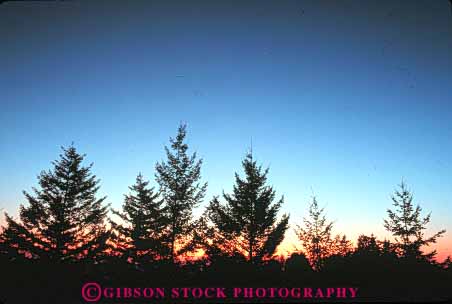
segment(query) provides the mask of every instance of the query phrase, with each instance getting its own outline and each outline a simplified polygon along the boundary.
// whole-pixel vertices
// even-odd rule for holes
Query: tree
[[[156,164],[156,179],[160,187],[160,193],[162,194],[165,204],[165,215],[168,220],[168,235],[170,247],[170,259],[174,262],[182,254],[190,250],[190,244],[189,236],[193,229],[194,223],[192,214],[193,208],[199,205],[205,195],[208,183],[200,184],[201,174],[200,175],[202,159],[196,160],[197,156],[195,151],[190,157],[187,153],[188,146],[185,142],[186,132],[186,125],[181,124],[178,129],[178,133],[175,139],[170,138],[171,150],[165,146],[167,160]]]
[[[111,210],[123,221],[123,224],[118,224],[112,221],[112,229],[117,232],[115,245],[117,251],[126,259],[132,259],[133,263],[142,265],[157,260],[169,255],[169,247],[166,241],[165,227],[167,226],[167,222],[164,216],[165,210],[163,206],[163,200],[159,199],[159,194],[154,192],[154,188],[148,188],[149,181],[145,181],[141,173],[136,178],[135,184],[129,187],[131,192],[125,196],[122,211]]]
[[[381,249],[376,238],[372,233],[371,236],[361,235],[358,238],[357,247],[355,251],[355,253],[360,254],[364,254],[369,255],[376,256],[380,255],[381,251]]]
[[[283,215],[281,219],[277,222],[277,215],[283,203],[283,196],[275,203],[275,190],[266,184],[269,169],[263,170],[253,159],[252,153],[248,153],[242,162],[245,175],[244,179],[235,173],[235,183],[232,194],[222,194],[226,204],[221,204],[217,196],[210,202],[207,212],[207,217],[213,226],[210,232],[210,243],[206,245],[205,250],[209,255],[224,254],[231,256],[238,255],[244,256],[250,264],[258,264],[272,256],[283,239],[288,226],[289,215]]]
[[[439,264],[442,268],[449,271],[452,270],[452,259],[450,255],[448,255],[444,261]]]
[[[333,226],[333,222],[327,222],[323,207],[319,208],[316,197],[313,198],[309,208],[309,216],[304,218],[304,227],[297,225],[297,234],[301,242],[302,247],[312,267],[315,271],[319,271],[322,269],[324,260],[333,253],[332,249],[334,242],[331,236]]]
[[[31,258],[37,258],[60,262],[73,261],[84,258],[92,260],[101,256],[107,247],[106,242],[109,235],[105,227],[105,220],[108,206],[101,206],[106,197],[96,198],[96,194],[99,189],[99,180],[90,172],[92,164],[86,167],[82,166],[85,155],[80,155],[72,144],[68,149],[64,148],[59,160],[52,162],[54,166],[52,171],[42,171],[38,177],[40,189],[33,188],[34,194],[24,193],[29,205],[20,205],[20,223],[6,214],[7,225],[2,236],[2,240],[9,250]]]
[[[353,246],[351,241],[344,235],[341,236],[337,234],[333,241],[333,248],[334,254],[341,256],[346,256],[350,254],[353,250]]]
[[[388,231],[392,233],[395,238],[396,243],[400,249],[403,257],[411,257],[425,259],[431,263],[436,254],[436,249],[426,254],[422,251],[421,247],[436,243],[437,238],[442,236],[445,232],[445,230],[441,230],[432,236],[427,238],[424,237],[424,230],[426,229],[426,225],[430,222],[431,213],[422,218],[421,213],[422,209],[418,204],[414,209],[413,200],[413,196],[407,188],[403,180],[399,186],[400,190],[396,190],[392,198],[394,210],[387,209],[388,217],[389,218],[384,220],[384,226]]]
[[[297,253],[295,252],[290,255],[285,262],[284,267],[284,271],[289,274],[295,276],[299,279],[300,273],[306,273],[310,271],[312,271],[312,269],[308,260],[306,256],[302,253]]]

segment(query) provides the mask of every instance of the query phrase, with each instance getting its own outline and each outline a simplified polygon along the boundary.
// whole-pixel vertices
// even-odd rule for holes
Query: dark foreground
[[[219,262],[210,266],[200,262],[178,266],[167,264],[156,264],[138,269],[126,263],[110,262],[95,265],[82,263],[57,265],[34,261],[9,262],[1,264],[1,288],[0,303],[8,304],[23,303],[262,303],[309,303],[342,302],[352,303],[365,302],[452,302],[452,270],[421,262],[415,264],[400,259],[393,265],[386,263],[359,263],[359,261],[338,261],[321,272],[314,272],[300,260],[293,258],[282,264],[273,260],[265,266],[254,267],[245,263]]]

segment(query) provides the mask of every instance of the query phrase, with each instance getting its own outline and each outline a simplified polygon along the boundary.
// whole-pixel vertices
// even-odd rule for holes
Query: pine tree
[[[297,233],[304,251],[312,267],[316,271],[322,270],[324,260],[334,252],[332,250],[334,242],[331,236],[333,226],[333,222],[327,222],[323,207],[319,208],[316,197],[313,198],[309,208],[309,217],[304,219],[304,227],[298,225]]]
[[[442,236],[445,232],[445,230],[440,231],[428,238],[424,238],[424,230],[426,229],[426,225],[430,222],[431,213],[422,218],[421,215],[422,208],[418,205],[414,208],[413,201],[413,196],[407,188],[403,180],[399,186],[401,190],[396,190],[392,197],[393,205],[396,209],[394,210],[387,209],[388,217],[389,218],[384,220],[384,226],[388,231],[392,233],[398,246],[402,252],[402,256],[407,257],[411,257],[424,259],[432,263],[437,251],[435,250],[425,254],[420,247],[436,243],[437,238]]]
[[[130,193],[125,196],[122,208],[122,212],[113,210],[113,214],[117,215],[124,223],[120,224],[111,221],[112,227],[116,233],[115,244],[116,250],[124,259],[130,259],[134,264],[142,265],[161,259],[169,255],[169,248],[167,243],[165,243],[166,238],[165,229],[167,222],[164,216],[165,210],[162,205],[164,200],[159,199],[159,194],[154,192],[154,188],[148,188],[149,181],[145,181],[141,173],[136,178],[135,184],[129,187]]]
[[[40,189],[33,188],[34,194],[24,193],[29,205],[20,205],[20,222],[6,214],[7,225],[1,237],[11,254],[17,253],[30,258],[37,258],[56,262],[75,261],[83,258],[94,259],[102,255],[107,246],[106,242],[109,235],[105,227],[105,220],[108,206],[101,206],[106,197],[96,198],[96,194],[99,189],[99,180],[90,172],[92,164],[86,167],[82,166],[85,155],[80,155],[73,145],[66,149],[62,148],[64,153],[60,155],[60,159],[51,163],[55,166],[52,171],[42,171],[38,177]]]
[[[160,192],[164,199],[166,210],[165,215],[168,221],[168,235],[170,247],[170,257],[171,261],[175,262],[179,256],[190,250],[192,244],[190,238],[194,228],[194,223],[192,211],[203,200],[207,187],[207,183],[200,183],[201,175],[200,173],[201,169],[202,159],[197,160],[196,152],[190,156],[187,152],[189,146],[185,143],[186,131],[186,125],[181,124],[178,129],[178,133],[175,139],[170,138],[171,150],[165,146],[167,161],[156,164],[156,180],[160,187]]]
[[[251,153],[248,153],[242,163],[245,175],[244,179],[235,173],[235,183],[232,194],[222,194],[226,204],[221,204],[217,196],[210,202],[207,212],[207,217],[213,226],[210,231],[210,243],[205,245],[205,251],[210,255],[245,256],[250,264],[259,264],[264,260],[272,257],[281,242],[288,227],[289,216],[285,215],[277,222],[277,215],[283,203],[283,196],[275,203],[275,190],[270,186],[266,186],[268,169],[264,170],[258,166]]]

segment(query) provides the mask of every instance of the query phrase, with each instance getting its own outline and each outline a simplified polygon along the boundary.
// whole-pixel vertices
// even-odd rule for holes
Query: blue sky
[[[0,122],[0,207],[16,216],[19,203],[25,203],[22,191],[37,185],[36,174],[51,167],[50,162],[58,157],[61,145],[68,146],[73,140],[80,151],[87,154],[87,162],[94,162],[93,172],[102,180],[101,194],[106,194],[113,207],[120,208],[123,195],[139,171],[152,180],[155,162],[164,158],[163,147],[174,134],[180,121],[188,122],[188,143],[204,160],[203,177],[209,184],[207,199],[232,188],[233,176],[252,141],[256,158],[265,166],[270,166],[269,181],[286,200],[283,211],[290,213],[292,224],[300,223],[313,193],[326,209],[338,232],[345,233],[354,239],[361,233],[384,235],[383,220],[387,208],[391,206],[390,195],[403,176],[425,211],[432,211],[431,231],[447,228],[448,232],[439,245],[442,253],[452,253],[450,210],[452,202],[452,16],[448,1],[282,1],[216,2],[97,2],[70,2],[8,2],[0,5]]]

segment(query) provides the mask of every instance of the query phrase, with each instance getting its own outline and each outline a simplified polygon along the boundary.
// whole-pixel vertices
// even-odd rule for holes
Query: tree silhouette
[[[204,197],[207,184],[200,183],[201,160],[196,160],[196,154],[187,155],[186,127],[181,124],[170,148],[165,147],[168,161],[156,164],[159,191],[155,191],[140,173],[125,195],[121,211],[111,210],[121,220],[117,222],[111,221],[112,229],[107,232],[105,197],[98,198],[99,181],[91,172],[92,165],[83,166],[84,155],[80,155],[73,146],[65,149],[50,171],[42,171],[38,177],[39,189],[33,188],[33,194],[23,192],[29,204],[20,206],[20,218],[16,220],[6,213],[6,227],[0,227],[0,284],[1,288],[0,301],[7,303],[75,303],[80,300],[80,282],[98,282],[104,286],[142,286],[151,280],[155,286],[167,287],[180,286],[203,286],[291,287],[303,282],[308,286],[355,286],[363,291],[359,300],[399,300],[447,301],[451,299],[452,262],[449,256],[442,262],[435,260],[435,251],[425,254],[421,248],[433,243],[446,232],[441,231],[428,238],[423,235],[431,215],[421,217],[421,207],[413,207],[413,197],[403,183],[393,197],[394,210],[389,210],[385,226],[395,237],[395,242],[378,240],[374,235],[360,235],[355,249],[345,235],[332,236],[333,224],[327,220],[324,211],[313,196],[304,225],[296,230],[303,248],[286,259],[274,255],[288,227],[288,215],[278,216],[284,198],[277,199],[273,187],[267,185],[268,169],[264,170],[254,161],[252,153],[248,153],[242,161],[244,176],[236,175],[232,193],[213,198],[199,220],[193,220],[192,210]],[[186,259],[182,255],[202,248],[206,254],[192,260]],[[180,303],[194,300],[208,303],[209,299],[169,298],[162,301]],[[127,298],[127,291],[116,290],[123,298]],[[115,300],[103,295],[105,301]],[[334,294],[329,300],[335,301]]]
[[[442,236],[445,232],[445,230],[440,231],[428,238],[424,238],[424,230],[426,229],[426,225],[430,222],[431,213],[422,219],[421,214],[422,208],[418,205],[414,208],[413,201],[413,196],[407,188],[403,180],[399,186],[400,190],[396,190],[392,197],[393,205],[396,209],[394,210],[387,209],[388,217],[389,218],[384,220],[384,226],[388,231],[392,233],[395,238],[396,242],[404,257],[411,257],[425,259],[428,261],[432,262],[436,254],[436,249],[426,254],[421,250],[421,246],[427,246],[436,242],[437,238]]]
[[[168,220],[168,235],[170,247],[170,257],[173,262],[182,254],[191,249],[191,243],[189,237],[194,228],[194,223],[192,213],[193,208],[197,206],[203,199],[207,188],[207,183],[202,184],[199,182],[201,178],[200,170],[201,170],[202,159],[196,160],[196,152],[190,156],[187,154],[188,146],[185,142],[186,132],[186,124],[180,124],[177,135],[175,139],[170,138],[171,150],[165,146],[167,160],[156,164],[156,179],[160,187],[160,191],[163,197],[166,207],[164,213]]]
[[[352,252],[353,250],[353,246],[352,242],[348,239],[347,239],[346,235],[336,235],[336,236],[333,241],[333,245],[332,249],[334,253],[335,254],[341,256],[346,256]]]
[[[374,255],[378,255],[381,253],[381,249],[376,238],[372,233],[371,236],[361,235],[358,237],[357,246],[355,252],[356,253],[361,254]]]
[[[125,196],[122,211],[111,210],[116,215],[125,223],[121,224],[111,221],[113,230],[117,232],[115,239],[115,244],[116,252],[120,253],[123,258],[127,259],[131,259],[133,263],[142,265],[160,259],[169,255],[169,247],[166,241],[167,237],[165,228],[167,227],[167,220],[165,216],[165,210],[163,206],[163,200],[159,199],[159,194],[154,192],[154,188],[148,188],[149,181],[145,181],[141,173],[136,178],[135,184],[129,187],[130,193]]]
[[[82,162],[85,156],[78,153],[73,145],[66,149],[62,148],[64,153],[60,155],[60,159],[51,163],[55,166],[52,171],[42,171],[38,177],[40,189],[33,188],[34,195],[24,192],[29,205],[20,207],[20,223],[6,214],[7,225],[1,237],[8,250],[32,258],[37,258],[59,262],[72,261],[84,258],[92,260],[102,255],[107,246],[106,242],[109,235],[105,227],[105,219],[108,206],[101,206],[106,197],[96,198],[96,194],[99,188],[99,180],[90,172],[92,164],[86,167],[82,166]]]
[[[289,274],[290,275],[295,275],[299,277],[300,273],[305,273],[311,271],[312,273],[312,269],[308,259],[307,258],[303,253],[292,253],[289,258],[285,261],[284,268],[285,272]]]
[[[444,261],[440,263],[440,265],[443,269],[448,270],[452,270],[452,259],[450,255],[448,255]]]
[[[303,249],[312,267],[316,272],[322,270],[324,259],[333,253],[332,249],[334,242],[331,235],[333,224],[332,222],[327,222],[323,207],[319,208],[316,197],[313,197],[309,209],[309,216],[303,219],[304,225],[303,227],[298,225],[296,231],[301,243]]]
[[[259,264],[265,259],[272,257],[281,242],[288,227],[289,215],[283,215],[281,219],[277,222],[277,215],[283,203],[283,197],[275,202],[275,190],[270,186],[266,186],[268,169],[264,170],[253,159],[252,153],[248,153],[242,162],[245,175],[243,180],[236,172],[235,177],[235,183],[232,194],[222,194],[226,204],[221,204],[216,196],[210,203],[207,210],[207,218],[213,225],[209,236],[212,241],[206,247],[206,252],[211,255],[225,253],[230,256],[237,255],[244,255],[250,264]]]

